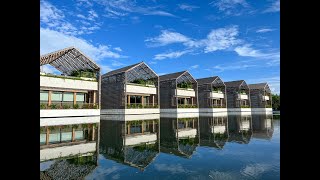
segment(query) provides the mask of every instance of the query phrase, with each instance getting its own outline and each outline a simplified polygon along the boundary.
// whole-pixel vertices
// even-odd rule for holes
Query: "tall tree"
[[[272,104],[273,110],[280,110],[280,93],[279,95],[275,94],[273,94],[272,97]]]

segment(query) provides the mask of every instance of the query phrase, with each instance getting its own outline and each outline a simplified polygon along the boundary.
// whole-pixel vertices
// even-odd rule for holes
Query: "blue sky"
[[[142,61],[146,62],[159,75],[180,71],[187,70],[196,78],[219,75],[224,81],[228,81],[244,79],[248,83],[268,82],[274,93],[280,93],[280,0],[197,0],[147,0],[143,1],[117,0],[70,0],[66,1],[52,0],[42,0],[40,4],[40,55],[71,46],[76,47],[97,62],[102,68],[103,73]],[[46,67],[45,71],[52,72],[53,70]]]

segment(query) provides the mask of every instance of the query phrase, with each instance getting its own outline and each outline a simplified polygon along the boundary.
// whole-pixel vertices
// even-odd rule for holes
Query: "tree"
[[[275,94],[272,94],[272,104],[273,110],[280,110],[280,93],[279,95]]]

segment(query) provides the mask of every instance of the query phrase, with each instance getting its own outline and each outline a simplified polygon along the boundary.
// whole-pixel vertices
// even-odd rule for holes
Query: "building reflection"
[[[213,147],[217,149],[223,149],[224,146],[228,140],[229,136],[228,129],[228,117],[226,113],[223,114],[219,113],[200,113],[200,123],[199,121],[200,129],[200,145],[203,146]]]
[[[252,136],[252,119],[251,115],[243,115],[239,113],[239,114],[228,115],[228,127],[229,135],[228,142],[235,142],[241,144],[247,144],[249,143]]]
[[[101,116],[100,147],[100,154],[107,158],[115,161],[121,163],[144,170],[156,157],[159,153],[159,120],[160,116],[155,114],[148,115],[115,115],[117,116],[107,115]]]
[[[187,158],[190,158],[196,149],[199,144],[199,113],[190,113],[181,115],[176,113],[177,114],[161,114],[160,127],[160,150],[164,153],[168,153]]]
[[[40,126],[40,179],[82,179],[90,173],[98,165],[97,160],[98,146],[99,138],[98,134],[99,130],[99,123],[87,123],[83,124],[73,124],[50,126]],[[68,117],[68,121],[70,121],[70,118],[74,118],[75,123],[77,117]]]
[[[273,115],[271,114],[253,114],[252,117],[252,125],[253,133],[252,137],[254,138],[261,139],[269,140],[272,138],[274,129],[273,122]]]

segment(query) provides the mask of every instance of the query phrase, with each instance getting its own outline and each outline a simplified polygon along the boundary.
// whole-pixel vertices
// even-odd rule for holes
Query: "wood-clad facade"
[[[250,96],[251,104],[251,108],[272,108],[272,96],[271,91],[267,83],[260,83],[258,84],[250,84],[248,85],[250,90]]]
[[[241,80],[237,81],[233,81],[225,82],[226,87],[227,101],[227,108],[249,108],[251,107],[250,100],[250,91],[248,86],[244,80]]]

